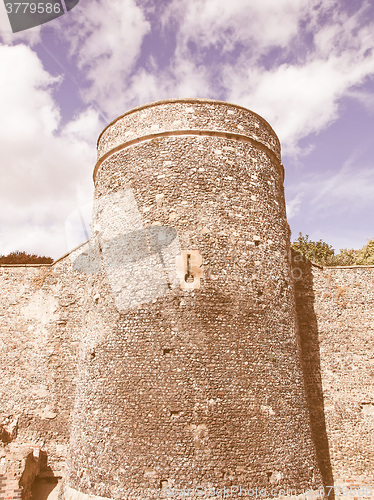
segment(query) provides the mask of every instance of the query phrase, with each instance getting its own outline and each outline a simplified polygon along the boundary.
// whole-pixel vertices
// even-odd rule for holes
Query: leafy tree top
[[[358,250],[356,255],[355,264],[360,265],[374,265],[374,239],[371,239],[362,249]]]
[[[304,236],[299,232],[299,237],[291,245],[293,249],[301,254],[309,260],[318,264],[326,266],[341,266],[364,265],[374,265],[374,239],[371,239],[361,250],[347,249],[341,249],[339,253],[335,254],[333,247],[322,240],[316,241],[309,240],[309,235]]]
[[[0,255],[0,264],[49,264],[53,262],[53,258],[44,256],[39,256],[35,254],[30,254],[26,252],[22,251],[15,251],[5,255]]]
[[[323,241],[322,239],[316,242],[309,239],[309,235],[303,236],[302,233],[299,233],[299,237],[291,245],[294,250],[300,253],[304,256],[309,260],[316,263],[323,265],[330,265],[330,262],[332,262],[335,252],[332,246]]]

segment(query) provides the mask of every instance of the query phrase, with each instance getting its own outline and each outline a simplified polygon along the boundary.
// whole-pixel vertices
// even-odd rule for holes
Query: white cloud
[[[316,173],[313,169],[306,175],[302,181],[290,187],[289,191],[297,194],[291,199],[290,206],[294,200],[297,207],[299,195],[302,202],[301,210],[294,211],[292,205],[289,218],[292,231],[292,236],[294,240],[299,232],[308,233],[313,241],[321,239],[333,245],[334,249],[349,248],[361,248],[365,243],[366,239],[374,236],[372,220],[374,183],[374,172],[372,166],[362,163],[359,156],[353,155],[338,171],[331,169],[321,173]]]
[[[267,119],[277,131],[286,152],[290,154],[298,152],[298,141],[312,133],[318,133],[338,118],[340,101],[345,96],[350,95],[352,88],[361,86],[368,77],[374,76],[374,23],[370,21],[367,25],[361,26],[362,11],[350,17],[336,9],[331,23],[319,28],[313,24],[315,44],[311,46],[308,53],[300,58],[275,66],[267,71],[260,65],[247,64],[246,54],[242,55],[234,65],[228,64],[225,69],[224,84],[228,91],[229,100],[242,104],[255,110]]]
[[[150,27],[141,8],[137,6],[135,0],[92,0],[88,2],[81,2],[74,10],[74,16],[65,16],[64,23],[65,28],[62,35],[70,46],[70,55],[90,83],[82,92],[82,99],[86,102],[94,102],[111,114],[117,115],[123,111],[123,106],[126,101],[126,94],[128,90],[129,76],[140,54],[142,42]]]
[[[60,78],[53,77],[45,70],[35,52],[24,44],[15,46],[0,46],[0,67],[13,69],[0,72],[0,107],[2,111],[0,122],[0,146],[2,151],[0,195],[2,209],[0,213],[0,253],[7,253],[15,249],[46,253],[56,258],[67,249],[64,231],[64,220],[79,205],[88,202],[92,195],[91,173],[95,162],[95,151],[93,139],[102,128],[97,113],[91,109],[85,110],[80,116],[60,130],[60,111],[53,97],[53,91],[60,82]]]
[[[355,4],[357,10],[353,13],[342,10],[341,3],[332,0],[326,5],[322,4],[320,11],[310,20],[310,29],[313,33],[313,39],[316,50],[320,57],[329,57],[332,53],[339,55],[348,50],[355,50],[359,52],[373,47],[372,19],[370,11],[371,7],[369,1],[362,1]],[[321,14],[326,15],[326,22],[320,24],[320,19]]]
[[[64,127],[61,132],[62,136],[73,143],[77,142],[80,144],[91,143],[95,144],[102,125],[99,119],[99,114],[97,110],[92,107],[88,107],[81,112],[81,113],[68,123]]]
[[[373,203],[374,183],[374,172],[372,167],[364,167],[356,165],[355,168],[345,165],[340,171],[322,176],[317,176],[310,188],[313,193],[310,203],[313,208],[314,212],[332,209],[341,213],[356,211],[366,207],[370,211]]]
[[[364,152],[358,147],[344,163],[340,169],[323,169],[323,165],[318,165],[322,172],[312,168],[310,172],[304,175],[303,180],[290,187],[290,192],[296,193],[289,203],[291,211],[291,216],[295,216],[300,202],[302,201],[306,218],[337,218],[347,216],[351,217],[355,214],[369,214],[372,210],[374,187],[374,171],[371,165],[362,159]]]
[[[207,68],[202,65],[196,65],[193,61],[176,58],[175,57],[168,68],[162,71],[148,71],[144,69],[139,70],[132,78],[128,93],[127,104],[131,106],[141,103],[146,103],[160,99],[192,97],[204,97],[209,98],[214,91],[209,68]]]
[[[207,1],[193,0],[186,2],[182,0],[174,0],[166,11],[164,18],[164,25],[173,20],[180,20],[180,29],[178,35],[178,44],[187,46],[190,41],[195,42],[200,50],[211,46],[219,47],[223,52],[232,51],[238,43],[253,44],[252,48],[253,52],[257,52],[257,56],[266,48],[273,46],[286,46],[291,39],[297,34],[299,20],[317,1],[308,0],[264,0],[260,2],[244,0],[232,0],[226,3],[219,0],[211,0]]]
[[[226,83],[231,89],[228,100],[242,104],[255,110],[269,121],[277,133],[286,152],[290,154],[296,151],[298,141],[312,133],[318,132],[337,119],[339,112],[339,100],[349,93],[349,89],[354,85],[364,82],[365,78],[373,71],[374,61],[372,57],[364,57],[355,65],[353,54],[347,52],[338,58],[333,55],[327,60],[316,58],[302,65],[296,65],[284,64],[270,71],[265,72],[260,69],[241,71],[234,71],[227,69]]]
[[[351,98],[357,100],[370,114],[374,114],[374,95],[371,89],[353,88],[348,91],[346,95]]]
[[[33,46],[40,42],[41,38],[41,26],[37,26],[17,33],[13,33],[11,27],[4,3],[2,1],[0,4],[0,38],[3,42],[8,44],[16,42],[23,42],[27,43],[32,46]]]
[[[0,74],[0,84],[1,92],[0,96],[3,118],[0,124],[0,131],[2,138],[6,139],[5,148],[14,148],[15,144],[19,144],[18,136],[27,141],[26,146],[31,146],[36,134],[52,133],[58,127],[59,119],[59,110],[53,101],[50,90],[59,83],[59,78],[53,77],[43,69],[42,63],[31,49],[24,45],[19,45],[12,47],[0,46],[0,67],[5,69]]]
[[[289,220],[296,216],[297,213],[299,213],[301,205],[303,194],[304,193],[298,193],[293,199],[286,203],[287,220],[288,219]]]
[[[152,11],[146,2],[137,3],[133,0],[93,0],[90,4],[80,3],[72,16],[65,16],[65,29],[62,35],[70,45],[71,56],[87,79],[81,95],[85,101],[96,103],[111,119],[132,106],[163,98],[178,97],[209,97],[222,98],[249,107],[264,116],[279,134],[284,150],[291,154],[299,153],[298,141],[311,134],[322,130],[339,117],[339,101],[354,88],[360,86],[374,71],[374,23],[365,14],[369,4],[365,1],[356,7],[356,12],[347,14],[338,0],[264,0],[260,2],[237,0],[226,2],[219,0],[175,0]],[[161,63],[156,49],[146,61],[142,52],[142,43],[151,29],[161,38],[158,42],[176,44],[166,63]],[[158,25],[161,21],[164,30],[161,36]]]
[[[72,13],[60,18],[61,36],[70,47],[71,71],[77,70],[82,99],[87,106],[79,116],[61,128],[60,111],[53,94],[62,81],[47,72],[34,52],[24,45],[9,47],[0,46],[0,104],[2,111],[0,122],[0,143],[2,154],[0,195],[2,202],[0,217],[0,254],[17,248],[33,251],[43,247],[56,258],[61,252],[65,237],[61,228],[70,213],[90,200],[92,188],[87,188],[94,162],[96,138],[101,128],[97,107],[114,118],[131,106],[162,98],[177,97],[206,97],[227,99],[250,108],[264,116],[276,130],[287,153],[297,153],[301,139],[319,132],[339,117],[340,105],[346,95],[363,100],[366,92],[362,84],[374,75],[374,24],[372,18],[365,14],[369,2],[360,2],[356,12],[347,14],[338,0],[233,0],[226,2],[219,0],[174,0],[152,10],[152,2],[129,0],[93,0],[79,3]],[[373,185],[370,169],[364,169],[356,179],[349,166],[339,173],[311,178],[310,185],[300,186],[314,207],[340,203],[353,192],[367,203]],[[149,53],[142,52],[142,45],[151,28],[155,46]],[[289,204],[290,216],[295,217],[302,201],[296,195]],[[20,34],[36,44],[40,33],[38,28]],[[7,20],[0,8],[0,30]],[[326,187],[316,196],[317,183]],[[167,47],[166,55],[160,53],[162,47]]]
[[[266,118],[278,133],[285,151],[291,154],[297,153],[300,139],[322,130],[339,117],[339,100],[349,93],[352,87],[362,85],[367,77],[374,74],[374,23],[367,14],[368,1],[356,6],[356,12],[348,14],[341,3],[335,0],[287,0],[252,2],[245,0],[233,0],[229,2],[192,0],[188,2],[174,0],[164,15],[165,31],[170,22],[178,23],[177,45],[174,57],[196,65],[205,63],[207,78],[218,80],[221,87],[221,97],[254,110]],[[188,81],[193,80],[194,74],[186,75],[174,72],[174,83],[176,87],[183,76]],[[215,83],[209,80],[208,90],[216,90]]]

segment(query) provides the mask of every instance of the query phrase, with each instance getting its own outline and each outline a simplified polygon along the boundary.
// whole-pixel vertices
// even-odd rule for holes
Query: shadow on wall
[[[292,262],[296,300],[296,309],[299,328],[303,373],[305,382],[307,401],[311,422],[312,436],[316,449],[318,462],[323,478],[325,488],[334,484],[326,428],[321,373],[318,326],[314,306],[315,298],[313,288],[312,264],[300,254],[292,250]],[[329,498],[333,499],[332,492]]]
[[[34,482],[32,487],[31,500],[58,500],[59,496],[59,482],[57,478],[46,478],[38,477]]]
[[[37,458],[32,452],[27,456],[24,471],[19,483],[19,484],[22,489],[22,500],[58,500],[59,480],[54,474],[51,468],[48,464],[48,458],[46,452],[41,451]]]

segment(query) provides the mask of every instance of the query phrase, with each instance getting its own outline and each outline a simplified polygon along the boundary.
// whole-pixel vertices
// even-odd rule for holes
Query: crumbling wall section
[[[8,472],[4,474],[8,481],[13,462],[23,460],[26,452],[41,449],[47,455],[50,474],[59,477],[63,475],[70,429],[70,415],[75,392],[76,356],[79,346],[80,331],[82,324],[80,303],[86,294],[85,281],[80,273],[74,271],[72,264],[77,254],[82,252],[82,246],[77,252],[73,252],[52,265],[26,266],[0,266],[0,368],[1,378],[0,405],[0,459]]]

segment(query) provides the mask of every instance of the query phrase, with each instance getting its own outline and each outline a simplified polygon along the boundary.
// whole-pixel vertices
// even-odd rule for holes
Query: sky
[[[108,123],[133,107],[160,99],[187,97],[197,97],[223,100],[246,107],[261,115],[271,124],[281,141],[288,220],[295,240],[300,232],[315,240],[322,239],[336,248],[361,248],[374,234],[374,0],[80,0],[76,7],[64,15],[43,25],[13,34],[3,2],[0,7],[0,255],[17,250],[58,258],[88,238],[97,137]]]

